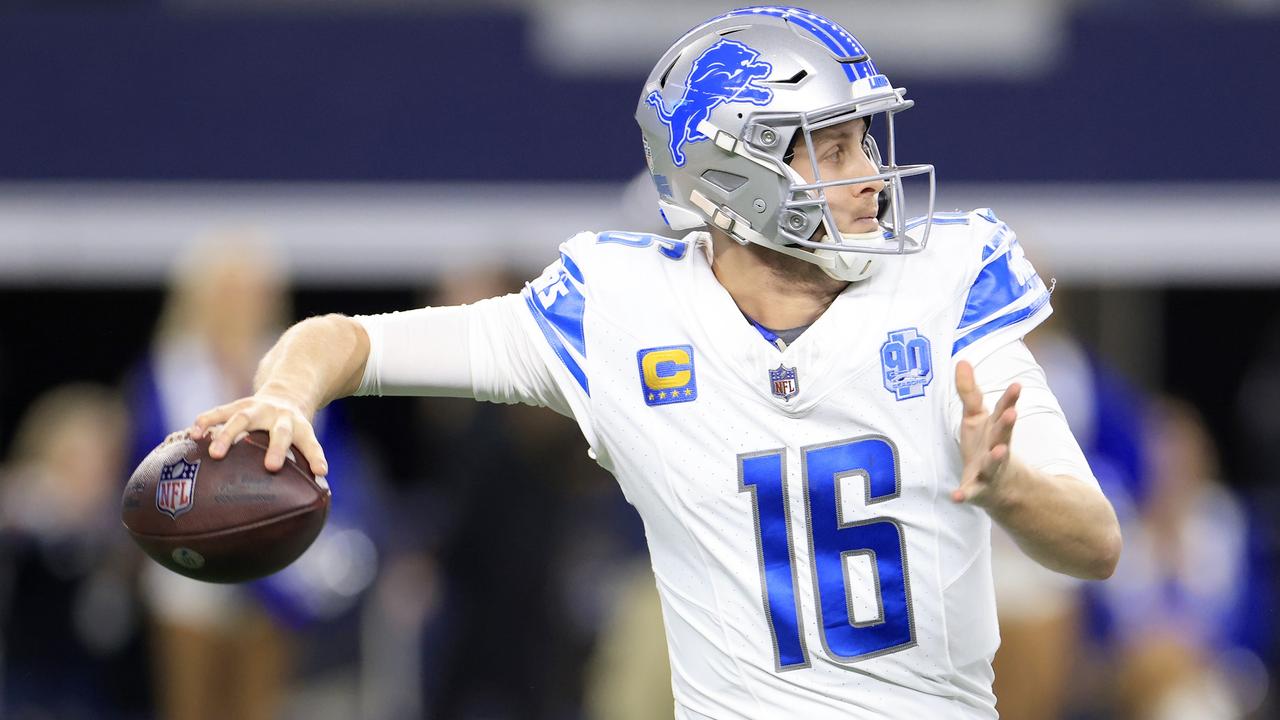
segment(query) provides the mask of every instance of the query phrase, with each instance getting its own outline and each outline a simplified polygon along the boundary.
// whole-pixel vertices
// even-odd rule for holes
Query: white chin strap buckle
[[[741,244],[745,245],[748,241],[739,237],[740,232],[751,228],[750,223],[726,206],[718,206],[698,190],[693,190],[690,195],[691,202],[704,212],[712,225],[724,231]]]

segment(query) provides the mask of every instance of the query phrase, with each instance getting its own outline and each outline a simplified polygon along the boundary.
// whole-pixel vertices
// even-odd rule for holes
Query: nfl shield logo
[[[192,508],[194,500],[194,487],[200,461],[189,463],[180,458],[175,462],[162,467],[160,480],[157,485],[156,498],[156,508],[174,518]]]
[[[798,393],[798,377],[796,368],[788,368],[780,364],[779,368],[768,371],[773,395],[784,401],[788,401]]]

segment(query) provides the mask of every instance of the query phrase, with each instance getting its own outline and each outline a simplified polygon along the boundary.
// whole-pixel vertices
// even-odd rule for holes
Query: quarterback
[[[1108,578],[1122,546],[1119,526],[1022,336],[1050,315],[1050,291],[1023,254],[1014,232],[991,211],[933,213],[933,167],[897,163],[893,117],[912,106],[845,29],[802,8],[756,7],[726,13],[689,31],[658,60],[636,102],[644,151],[672,237],[621,231],[584,232],[563,242],[553,263],[521,293],[460,307],[431,307],[378,316],[309,318],[287,331],[260,364],[255,394],[201,414],[190,432],[211,435],[216,458],[246,429],[269,430],[268,469],[279,469],[292,442],[322,475],[328,468],[309,421],[318,408],[346,394],[452,396],[544,406],[575,419],[598,462],[613,474],[643,519],[664,614],[678,718],[995,718],[991,663],[998,641],[988,539],[993,520],[1005,528],[1028,555],[1051,569],[1083,578]],[[908,218],[908,188],[918,188],[928,212]]]

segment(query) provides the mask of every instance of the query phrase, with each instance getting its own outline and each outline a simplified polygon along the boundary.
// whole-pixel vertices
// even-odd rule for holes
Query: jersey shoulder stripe
[[[906,232],[924,226],[929,220],[933,226],[949,226],[956,225],[963,226],[969,224],[971,213],[955,211],[957,212],[936,212],[931,215],[923,215],[910,218],[906,223]]]
[[[957,326],[956,338],[952,350],[953,356],[969,345],[996,332],[1028,321],[1023,334],[1044,318],[1039,312],[1049,303],[1050,293],[1027,258],[1012,229],[997,218],[989,208],[973,212],[973,216],[981,219],[974,230],[986,237],[980,253],[979,269],[969,287],[962,316]]]
[[[525,286],[522,294],[531,313],[550,347],[583,391],[589,396],[589,383],[586,369],[587,349],[584,324],[587,301],[585,274],[571,255],[571,242],[562,246],[559,259],[546,268],[542,275]]]
[[[666,263],[683,260],[689,255],[690,242],[644,233],[607,231],[579,233],[561,245],[559,259],[547,267],[541,275],[526,286],[522,294],[529,310],[549,346],[583,392],[589,397],[588,347],[585,328],[588,305],[592,306],[592,314],[601,314],[606,306],[630,303],[629,293],[635,292],[639,284],[651,282],[652,275],[640,269],[646,258],[652,258],[651,262]],[[588,289],[588,276],[592,276],[596,284],[594,293]]]

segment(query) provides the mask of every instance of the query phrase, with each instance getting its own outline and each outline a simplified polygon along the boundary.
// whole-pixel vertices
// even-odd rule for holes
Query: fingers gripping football
[[[256,395],[219,406],[199,415],[189,430],[191,437],[198,439],[209,433],[211,438],[209,455],[217,460],[225,456],[229,447],[246,433],[255,430],[266,430],[270,439],[264,463],[267,470],[274,472],[282,468],[291,445],[296,446],[302,453],[317,476],[327,475],[327,462],[310,421],[296,405],[288,400],[267,395]]]

